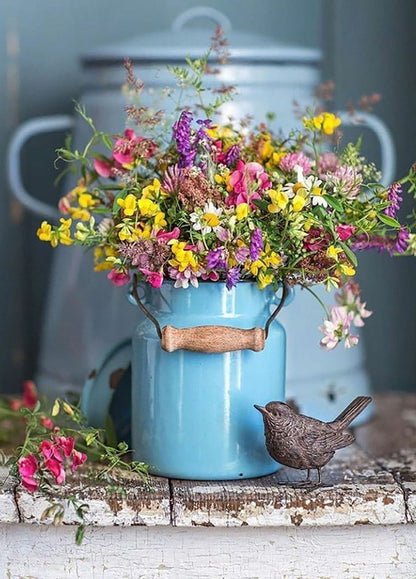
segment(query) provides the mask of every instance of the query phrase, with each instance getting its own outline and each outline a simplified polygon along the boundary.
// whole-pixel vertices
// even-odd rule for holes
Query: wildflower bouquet
[[[38,231],[38,237],[54,246],[75,244],[94,248],[95,270],[108,270],[107,278],[118,287],[128,283],[133,273],[156,289],[164,283],[173,283],[179,292],[205,281],[216,282],[223,281],[229,290],[242,281],[254,281],[261,290],[272,283],[276,289],[282,282],[307,288],[316,284],[338,288],[337,301],[320,330],[325,334],[320,345],[332,350],[344,338],[346,348],[356,344],[359,338],[351,332],[352,323],[359,327],[370,313],[360,299],[359,287],[352,279],[356,271],[358,251],[375,248],[394,254],[414,253],[416,243],[412,225],[404,226],[396,218],[402,199],[402,185],[408,181],[414,189],[414,170],[401,181],[384,188],[379,182],[380,173],[360,155],[360,143],[341,146],[339,130],[342,121],[332,112],[308,110],[303,118],[303,129],[276,136],[265,123],[253,129],[246,118],[239,123],[219,124],[213,120],[216,111],[231,95],[231,87],[224,88],[211,105],[205,105],[202,98],[207,91],[202,86],[202,76],[209,71],[210,50],[202,60],[188,60],[185,68],[172,68],[180,88],[194,88],[200,104],[193,111],[191,106],[180,109],[170,129],[166,131],[166,116],[163,111],[154,112],[148,107],[131,105],[126,109],[133,127],[116,136],[99,132],[83,109],[77,108],[93,131],[84,151],[59,150],[60,159],[77,164],[82,173],[78,185],[60,201],[59,208],[66,215],[56,227],[44,221]],[[129,88],[137,95],[143,88],[127,62]],[[107,153],[95,152],[96,144],[106,148]],[[328,142],[332,143],[333,152],[329,152]]]

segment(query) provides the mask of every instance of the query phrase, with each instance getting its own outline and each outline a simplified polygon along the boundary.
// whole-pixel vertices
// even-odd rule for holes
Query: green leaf
[[[358,264],[357,259],[355,255],[351,249],[343,242],[339,241],[339,243],[351,264],[356,268]]]
[[[80,546],[82,543],[84,538],[86,527],[85,525],[81,525],[77,528],[75,540],[76,544],[76,545]]]
[[[379,214],[378,217],[381,222],[388,226],[395,228],[400,228],[400,223],[395,219],[385,214]]]
[[[255,205],[260,209],[263,211],[267,211],[269,203],[268,201],[259,199],[256,199],[251,202]]]
[[[337,211],[341,213],[343,212],[343,208],[340,202],[336,199],[335,198],[328,195],[324,195],[323,197],[332,208]]]

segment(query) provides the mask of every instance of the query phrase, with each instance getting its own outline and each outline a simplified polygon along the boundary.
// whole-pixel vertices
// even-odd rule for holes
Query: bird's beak
[[[264,415],[268,414],[268,412],[265,407],[264,407],[254,404],[254,407]]]

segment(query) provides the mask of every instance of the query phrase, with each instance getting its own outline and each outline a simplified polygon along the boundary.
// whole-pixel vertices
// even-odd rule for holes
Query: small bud
[[[56,399],[53,405],[51,415],[54,417],[58,415],[60,411],[60,404],[58,399]]]
[[[74,412],[72,408],[67,402],[63,402],[62,405],[64,412],[71,416],[74,415]]]

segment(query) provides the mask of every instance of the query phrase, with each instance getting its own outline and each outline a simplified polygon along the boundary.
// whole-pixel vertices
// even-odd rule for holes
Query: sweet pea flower
[[[180,234],[180,230],[177,226],[170,232],[168,232],[163,230],[159,230],[156,234],[156,240],[160,243],[167,243],[173,239],[178,239]]]
[[[130,280],[130,276],[128,274],[112,269],[107,276],[107,280],[108,278],[114,285],[118,287],[126,285]]]
[[[40,451],[44,458],[43,466],[54,476],[56,484],[63,484],[65,481],[65,472],[63,464],[63,457],[58,448],[48,440],[44,440],[40,445]]]
[[[107,161],[100,159],[96,158],[95,160],[94,158],[93,165],[95,170],[98,174],[100,176],[104,178],[108,178],[111,176],[112,172],[112,164]]]
[[[23,407],[28,408],[32,410],[35,406],[39,398],[36,386],[34,382],[29,380],[23,382],[23,395],[21,399],[14,399],[10,400],[9,405],[12,410],[16,411]]]
[[[72,456],[72,460],[71,471],[73,472],[87,460],[87,455],[84,453],[73,449],[71,456]]]
[[[141,267],[139,271],[143,273],[146,277],[146,282],[148,282],[151,286],[155,288],[159,288],[162,286],[163,282],[163,273],[151,271],[149,270]]]
[[[38,462],[36,458],[33,454],[30,454],[25,457],[20,458],[18,462],[18,469],[21,480],[22,485],[30,492],[36,491],[39,485],[38,481],[32,476],[37,473],[38,468]]]
[[[237,163],[236,170],[231,173],[229,183],[232,189],[226,201],[227,206],[238,205],[241,203],[250,203],[255,199],[260,199],[259,191],[269,190],[271,186],[268,175],[260,164],[256,162],[252,162],[246,163],[240,159]]]
[[[355,226],[351,224],[340,224],[335,227],[335,230],[339,237],[341,241],[344,241],[348,239],[354,234],[356,230],[356,226]]]

